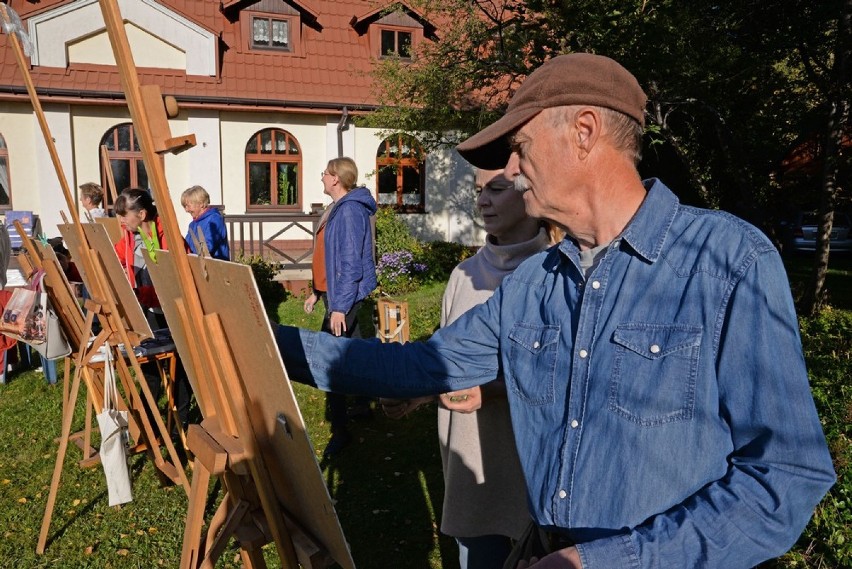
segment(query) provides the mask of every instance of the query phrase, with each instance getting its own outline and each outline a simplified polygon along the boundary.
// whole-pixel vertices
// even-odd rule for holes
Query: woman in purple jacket
[[[321,217],[315,240],[313,267],[313,281],[314,291],[304,304],[304,310],[310,314],[318,300],[322,299],[325,309],[322,330],[336,336],[361,337],[357,316],[363,300],[374,290],[377,284],[371,217],[376,211],[376,203],[367,187],[355,187],[358,174],[357,167],[352,159],[344,157],[330,160],[322,175],[323,190],[333,201]],[[324,452],[326,457],[335,455],[352,441],[347,427],[348,417],[345,395],[327,393],[327,414],[331,425],[332,437]],[[362,401],[363,413],[370,414],[368,403]]]

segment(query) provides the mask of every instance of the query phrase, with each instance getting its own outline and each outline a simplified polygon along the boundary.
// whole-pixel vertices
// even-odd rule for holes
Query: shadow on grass
[[[828,272],[826,278],[826,303],[838,309],[845,310],[852,310],[852,254],[846,253],[834,253],[830,255]],[[792,253],[783,255],[784,262],[794,299],[798,303],[802,296],[806,286],[808,286],[812,277],[814,258],[813,254]]]

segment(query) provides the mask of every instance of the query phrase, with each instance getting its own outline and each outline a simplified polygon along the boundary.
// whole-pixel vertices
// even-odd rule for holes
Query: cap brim
[[[463,158],[479,169],[496,170],[505,168],[511,152],[507,135],[527,122],[541,112],[542,108],[527,108],[511,111],[498,120],[481,131],[462,142],[456,148]]]

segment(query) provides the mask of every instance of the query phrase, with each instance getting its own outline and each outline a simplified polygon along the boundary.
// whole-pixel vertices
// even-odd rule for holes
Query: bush
[[[433,282],[446,281],[455,267],[461,262],[475,253],[476,248],[456,243],[437,241],[423,244],[421,252],[417,260],[427,267],[423,280]]]
[[[414,255],[409,251],[393,251],[381,255],[377,264],[377,275],[379,287],[383,293],[390,295],[396,295],[416,290],[422,282],[422,275],[426,274],[427,266],[415,261]]]
[[[816,317],[800,319],[804,353],[808,364],[811,387],[831,453],[838,479],[835,485],[817,508],[811,521],[800,538],[796,548],[781,560],[782,567],[817,567],[852,568],[852,386],[848,380],[852,375],[852,312],[824,308]]]
[[[287,298],[287,291],[280,283],[274,280],[278,272],[278,268],[277,264],[265,259],[258,255],[246,256],[241,254],[237,258],[237,262],[248,265],[251,267],[258,289],[266,311],[272,320],[276,320],[278,305]]]
[[[402,251],[406,251],[416,254],[420,252],[421,246],[418,240],[412,236],[408,227],[399,217],[391,207],[379,207],[376,216],[376,244],[377,254],[380,259],[385,254]]]

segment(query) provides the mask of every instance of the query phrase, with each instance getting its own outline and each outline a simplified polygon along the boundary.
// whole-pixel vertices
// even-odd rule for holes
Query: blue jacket
[[[373,238],[370,217],[375,214],[377,208],[376,203],[369,190],[363,186],[351,190],[334,204],[327,220],[324,235],[328,310],[347,314],[355,303],[367,297],[377,286],[376,268],[374,259]]]
[[[750,568],[791,548],[836,476],[810,391],[788,279],[776,248],[759,230],[728,214],[683,206],[661,182],[650,179],[644,203],[587,278],[581,269],[578,248],[570,239],[526,261],[503,281],[493,296],[423,342],[404,344],[342,339],[281,326],[276,334],[290,378],[310,382],[325,390],[401,398],[458,390],[489,382],[503,369],[517,447],[526,478],[530,513],[539,525],[565,533],[576,543],[585,569]]]
[[[200,231],[208,249],[211,257],[215,259],[230,260],[230,255],[228,237],[223,217],[217,208],[209,208],[196,219],[190,222],[186,238],[187,244],[192,253],[198,254],[194,243],[193,234],[197,240]]]

